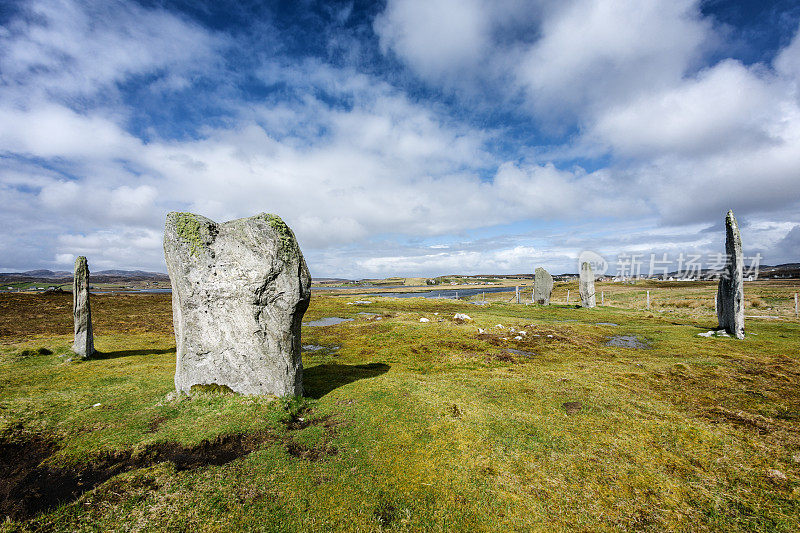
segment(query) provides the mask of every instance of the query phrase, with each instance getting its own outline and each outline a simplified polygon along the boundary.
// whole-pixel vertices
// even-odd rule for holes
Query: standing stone
[[[173,319],[176,342],[176,362],[175,385],[178,391],[188,392],[193,385],[209,385],[226,386],[235,392],[243,394],[302,395],[301,320],[310,302],[310,274],[293,232],[277,215],[263,214],[219,224],[200,215],[172,212],[167,215],[164,238],[165,256],[172,287]]]
[[[744,305],[743,282],[743,258],[741,238],[737,222],[732,211],[729,210],[726,217],[726,251],[727,257],[725,269],[720,278],[717,295],[717,315],[720,329],[724,329],[727,333],[740,339],[744,339]]]
[[[553,286],[553,279],[547,270],[541,267],[537,267],[535,270],[533,302],[543,305],[548,305],[551,297]]]
[[[93,343],[93,335],[89,295],[89,271],[86,257],[81,256],[76,259],[75,266],[73,284],[73,306],[74,328],[74,338],[73,351],[83,358],[89,358],[95,351]]]
[[[582,262],[579,281],[579,290],[582,307],[596,307],[596,302],[594,280],[594,276],[590,262]]]

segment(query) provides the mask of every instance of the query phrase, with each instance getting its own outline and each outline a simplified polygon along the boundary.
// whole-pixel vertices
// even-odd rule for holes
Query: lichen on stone
[[[178,236],[190,246],[192,256],[198,256],[205,245],[205,238],[208,235],[203,235],[205,229],[194,214],[186,212],[177,212],[172,214],[175,220],[175,225]]]
[[[261,216],[278,234],[280,241],[280,252],[282,257],[285,258],[290,255],[296,249],[296,241],[293,233],[286,223],[277,215],[264,213]]]

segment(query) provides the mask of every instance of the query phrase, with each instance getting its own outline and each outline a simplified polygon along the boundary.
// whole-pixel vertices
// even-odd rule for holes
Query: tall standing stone
[[[724,329],[727,333],[740,339],[744,339],[744,303],[743,280],[743,256],[741,238],[737,222],[732,211],[728,210],[725,223],[726,229],[726,253],[727,257],[725,269],[720,278],[717,295],[717,315],[720,329]]]
[[[177,347],[175,385],[177,390],[187,392],[195,385],[221,385],[243,394],[270,394],[281,396],[302,394],[301,321],[310,301],[310,275],[292,230],[276,215],[262,214],[219,224],[200,215],[172,212],[167,215],[164,238],[165,256],[172,287],[173,319]]]
[[[89,271],[86,257],[81,256],[76,259],[75,266],[73,284],[73,306],[74,328],[74,338],[73,351],[84,358],[90,357],[95,351],[93,343],[93,335],[89,295]]]
[[[553,279],[547,270],[541,267],[535,269],[533,302],[543,305],[548,305],[551,297],[553,286]]]
[[[594,274],[590,263],[588,262],[581,263],[581,268],[579,280],[579,291],[582,307],[596,307],[596,301],[594,281]]]

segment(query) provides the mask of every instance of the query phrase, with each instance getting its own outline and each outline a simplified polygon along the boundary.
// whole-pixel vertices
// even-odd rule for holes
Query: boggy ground
[[[483,307],[457,301],[375,298],[370,305],[347,305],[359,297],[314,296],[306,321],[333,315],[356,320],[333,326],[303,329],[303,344],[317,347],[304,353],[306,397],[290,399],[243,397],[218,391],[199,392],[190,398],[173,395],[174,352],[169,295],[99,296],[92,299],[98,359],[65,363],[71,338],[70,296],[8,294],[0,298],[0,531],[28,530],[405,531],[433,530],[732,531],[798,531],[800,521],[800,324],[790,319],[749,319],[746,340],[696,337],[716,325],[711,314],[678,306],[649,311],[607,307],[589,310],[557,305],[546,308],[498,302]],[[636,349],[606,345],[613,336],[634,337],[648,348]],[[473,322],[455,323],[455,312],[469,313]]]

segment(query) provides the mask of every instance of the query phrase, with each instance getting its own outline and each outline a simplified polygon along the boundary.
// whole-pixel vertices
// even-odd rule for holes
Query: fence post
[[[604,291],[601,291],[601,305],[605,304],[604,303]]]
[[[567,291],[566,302],[569,303],[570,294],[570,290],[568,288]]]
[[[516,303],[519,304],[520,302],[520,287],[516,285],[515,289]]]
[[[646,307],[649,311],[650,307],[650,292],[651,291],[647,290],[647,302]]]
[[[795,311],[796,319],[799,315],[798,298],[798,293],[795,293],[794,295]]]

